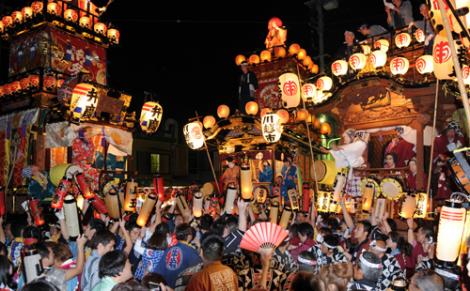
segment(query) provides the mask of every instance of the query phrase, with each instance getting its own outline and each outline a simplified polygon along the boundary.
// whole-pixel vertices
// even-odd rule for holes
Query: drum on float
[[[316,176],[317,180],[320,184],[333,185],[335,181],[337,173],[337,171],[335,161],[331,160],[316,160],[314,164],[315,168]],[[313,172],[313,170],[311,175],[313,179],[315,178]]]
[[[380,187],[381,193],[387,198],[391,200],[396,200],[401,198],[404,194],[404,188],[402,184],[398,179],[392,178],[388,177],[390,178],[385,178],[381,180]]]

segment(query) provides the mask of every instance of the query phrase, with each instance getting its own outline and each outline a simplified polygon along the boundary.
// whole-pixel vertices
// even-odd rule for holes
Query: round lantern
[[[307,53],[305,49],[300,49],[297,54],[297,58],[300,60],[304,60],[307,56]]]
[[[399,33],[399,34],[395,36],[395,44],[398,48],[402,48],[407,47],[410,45],[412,39],[411,38],[410,34],[403,32],[404,33]]]
[[[4,16],[2,19],[3,24],[5,28],[8,28],[12,26],[13,24],[13,18],[10,16]]]
[[[369,55],[371,51],[371,47],[368,45],[361,45],[362,50],[365,55]]]
[[[120,32],[116,29],[112,28],[107,31],[107,36],[110,42],[114,44],[119,44],[120,36]]]
[[[253,101],[248,101],[245,106],[245,110],[248,115],[256,115],[258,112],[259,107],[257,102]]]
[[[275,47],[274,50],[274,56],[277,58],[284,58],[286,55],[286,49],[283,47]]]
[[[380,39],[374,42],[374,48],[377,49],[378,49],[386,53],[388,50],[390,45],[388,40],[384,39]]]
[[[20,80],[21,89],[23,90],[27,90],[30,89],[30,80],[29,76],[25,77]]]
[[[308,118],[309,112],[305,109],[301,109],[297,111],[296,117],[296,121],[304,121]]]
[[[328,123],[324,122],[326,123],[322,123],[320,127],[320,133],[324,135],[330,135],[331,133],[331,127]]]
[[[311,69],[310,72],[313,74],[317,74],[319,71],[319,66],[316,64],[314,64]]]
[[[302,98],[304,102],[312,102],[316,95],[317,90],[315,85],[310,83],[305,83],[302,87]]]
[[[19,24],[23,22],[23,15],[21,11],[14,11],[14,13],[13,11],[11,15],[12,17],[13,23],[15,24]]]
[[[264,138],[268,143],[272,143],[276,142],[280,139],[282,134],[283,128],[281,124],[281,120],[278,114],[274,113],[268,113],[262,117],[261,123],[262,129],[262,133]]]
[[[155,133],[159,126],[162,119],[163,109],[161,105],[156,102],[150,101],[144,103],[139,120],[142,131],[148,133]]]
[[[241,198],[246,201],[250,201],[252,197],[253,192],[253,188],[252,175],[250,167],[246,165],[242,165],[240,172],[240,180],[241,194]]]
[[[336,61],[332,63],[331,68],[332,73],[336,76],[342,76],[347,74],[348,69],[348,65],[346,61],[342,60],[336,60]]]
[[[417,29],[414,34],[415,38],[417,42],[422,43],[425,41],[425,35],[423,30],[421,29]]]
[[[470,67],[467,65],[463,65],[462,67],[462,71],[463,81],[465,85],[470,85]]]
[[[5,32],[5,27],[3,21],[0,21],[0,32],[1,34]]]
[[[31,75],[29,76],[30,80],[30,83],[31,87],[35,88],[39,87],[39,84],[40,80],[39,75]]]
[[[390,70],[393,75],[403,75],[407,73],[409,66],[409,62],[407,58],[401,57],[395,57],[397,58],[393,58],[390,62]]]
[[[18,81],[15,81],[11,83],[10,82],[10,87],[11,93],[17,93],[22,90],[21,85],[22,84]]]
[[[272,112],[272,109],[270,108],[266,108],[268,107],[261,109],[260,116],[261,118],[268,113]]]
[[[240,54],[241,55],[237,55],[235,58],[235,62],[237,66],[240,66],[242,62],[244,62],[246,60],[245,56]]]
[[[217,114],[219,118],[227,118],[230,114],[230,109],[227,105],[221,104],[223,105],[219,105],[217,109]]]
[[[317,89],[323,91],[327,91],[331,90],[333,83],[332,79],[331,78],[327,76],[320,77],[322,78],[317,79],[316,84]]]
[[[311,68],[312,64],[313,66],[313,61],[311,57],[309,56],[308,56],[304,58],[303,61],[303,65],[308,68]]]
[[[72,9],[66,9],[64,13],[64,17],[66,21],[75,22],[78,20],[78,14],[76,10]]]
[[[281,99],[283,108],[290,108],[297,107],[300,103],[300,84],[299,79],[297,75],[293,73],[285,73],[279,76],[279,89],[281,93]]]
[[[268,50],[263,50],[260,54],[260,58],[261,62],[267,62],[271,61],[271,52]]]
[[[248,60],[249,64],[255,65],[260,63],[260,57],[258,55],[254,54],[252,54],[249,58]]]
[[[387,59],[387,56],[385,52],[380,50],[377,50],[373,52],[372,53],[370,56],[370,60],[375,69],[383,67],[386,63]]]
[[[216,123],[216,118],[211,115],[207,116],[205,116],[203,120],[203,124],[204,128],[209,129],[213,127]]]
[[[290,116],[289,117],[289,112],[287,110],[281,109],[276,112],[276,113],[278,116],[280,120],[281,124],[283,124],[288,123]]]
[[[107,28],[107,26],[103,23],[99,22],[94,25],[94,29],[95,33],[105,36],[106,36]]]
[[[464,229],[466,212],[465,209],[459,201],[448,200],[441,210],[439,222],[436,253],[438,259],[447,262],[455,262],[459,255],[461,240],[462,242],[462,236]]]
[[[43,11],[43,6],[44,8],[43,1],[34,1],[33,3],[32,1],[31,7],[33,11],[33,15],[41,14]]]
[[[414,213],[414,218],[425,218],[427,214],[428,197],[427,193],[416,193],[415,200],[416,198],[416,209]]]
[[[91,20],[90,18],[86,16],[82,16],[79,21],[79,26],[83,28],[90,29],[91,29]]]
[[[433,46],[433,64],[434,74],[437,79],[454,79],[453,72],[454,72],[453,67],[453,60],[452,60],[450,47],[448,39],[439,34],[435,36]]]
[[[57,88],[56,87],[57,84],[55,76],[49,75],[48,75],[44,77],[44,89],[47,91],[52,91]]]
[[[425,74],[432,73],[433,71],[433,59],[431,55],[423,55],[416,60],[415,65],[415,66],[417,70],[420,74]]]
[[[204,136],[202,126],[200,122],[195,121],[190,123],[186,124],[183,129],[183,133],[185,137],[186,143],[187,143],[189,148],[194,150],[199,149],[204,146]]]
[[[22,8],[21,13],[22,11],[23,19],[26,21],[32,18],[33,14],[33,10],[32,7],[27,6],[27,7]]]
[[[55,2],[49,2],[47,5],[47,13],[51,14],[52,15],[59,16],[61,12],[59,4]]]
[[[295,55],[299,52],[301,48],[299,44],[295,43],[294,43],[290,45],[288,50],[290,55]]]
[[[349,59],[349,64],[353,70],[357,71],[361,70],[365,67],[367,59],[365,55],[362,53],[356,53],[352,55],[351,55]]]

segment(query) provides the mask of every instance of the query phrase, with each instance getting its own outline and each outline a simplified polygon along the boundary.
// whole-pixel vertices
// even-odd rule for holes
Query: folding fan
[[[288,231],[279,226],[279,225],[268,222],[261,222],[263,223],[258,223],[253,226],[246,232],[241,241],[240,246],[242,248],[250,251],[257,252],[262,249],[277,248],[281,243],[288,235]]]

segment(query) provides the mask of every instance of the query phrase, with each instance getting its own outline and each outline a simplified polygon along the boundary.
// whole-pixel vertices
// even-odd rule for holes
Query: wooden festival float
[[[24,200],[27,192],[34,199],[29,202],[29,211],[34,209],[39,201],[56,209],[75,204],[75,197],[80,207],[85,198],[101,212],[108,212],[112,218],[119,218],[124,209],[129,210],[129,203],[137,203],[137,185],[132,183],[126,188],[125,181],[131,178],[126,171],[128,158],[132,151],[132,134],[135,124],[135,112],[128,112],[132,96],[107,86],[107,49],[119,43],[120,34],[118,30],[100,20],[100,8],[95,6],[89,1],[33,1],[26,6],[3,17],[0,23],[0,33],[3,40],[9,42],[10,48],[8,79],[0,85],[1,108],[0,125],[0,182],[9,203],[1,202],[3,206],[1,215],[5,214],[5,207],[14,212],[18,207],[17,198]],[[157,131],[164,110],[158,103],[148,101],[143,106],[140,118],[141,130],[150,134]],[[122,194],[127,191],[126,200]],[[117,192],[122,196],[117,200]],[[37,225],[42,224],[39,218]]]

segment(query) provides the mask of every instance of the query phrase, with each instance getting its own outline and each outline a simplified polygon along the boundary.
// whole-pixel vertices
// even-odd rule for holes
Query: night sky
[[[195,1],[145,1],[115,0],[103,16],[121,31],[121,44],[109,50],[108,57],[108,78],[110,86],[130,93],[134,96],[133,104],[139,115],[145,91],[154,92],[164,107],[165,113],[164,117],[172,117],[183,122],[197,110],[200,115],[210,114],[215,115],[217,106],[223,103],[228,104],[233,110],[237,103],[236,94],[239,72],[239,68],[235,66],[234,59],[237,54],[242,53],[248,55],[255,51],[261,51],[264,47],[264,41],[267,31],[267,23],[271,16],[278,16],[288,29],[287,44],[296,42],[306,49],[310,56],[315,57],[318,53],[312,46],[312,38],[308,24],[310,13],[303,1]],[[334,54],[344,40],[343,33],[345,29],[356,31],[359,25],[366,22],[385,26],[386,15],[381,0],[340,0],[338,9],[331,11],[324,11],[325,19],[325,39],[326,53]],[[26,1],[8,0],[2,2],[11,7],[17,7]],[[423,1],[412,1],[416,16],[418,16],[418,6]],[[3,7],[1,14],[5,14],[4,10],[11,11],[8,7]],[[327,65],[331,62],[327,58]]]

